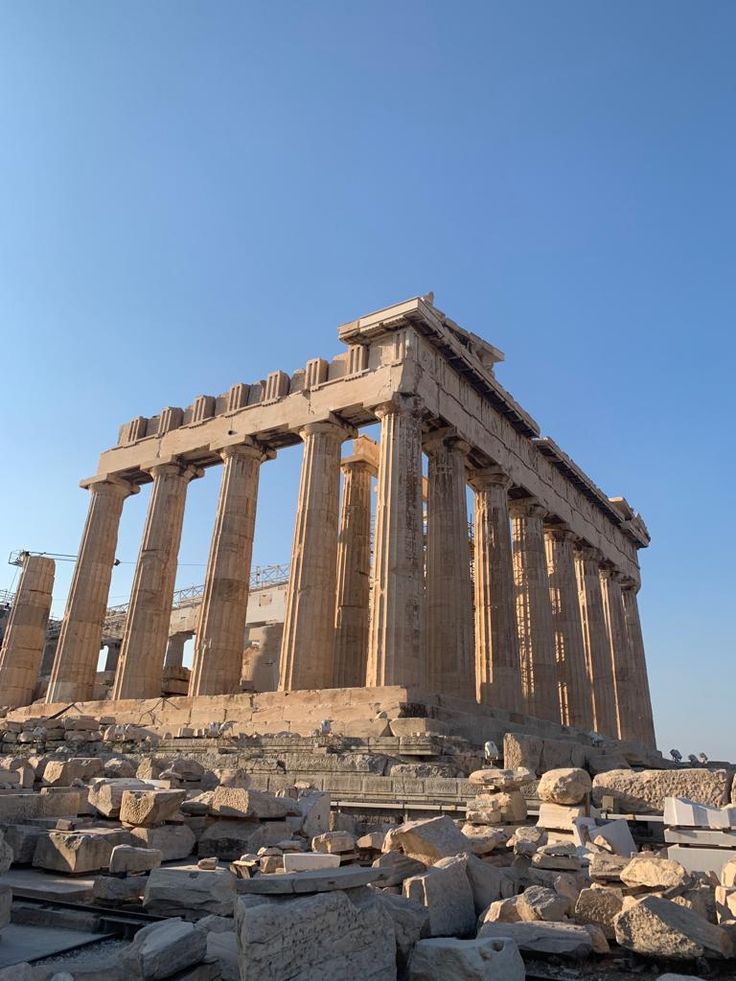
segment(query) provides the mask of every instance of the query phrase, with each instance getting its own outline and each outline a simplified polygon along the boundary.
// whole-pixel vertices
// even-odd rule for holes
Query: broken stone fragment
[[[381,851],[385,838],[386,833],[382,831],[377,832],[370,832],[359,837],[356,842],[357,849],[368,851]]]
[[[416,944],[419,940],[429,935],[429,912],[424,906],[401,895],[394,895],[384,891],[375,892],[376,898],[390,916],[393,926],[396,943],[396,965],[401,977],[405,976],[409,959]]]
[[[407,898],[415,901],[429,909],[429,928],[431,936],[469,936],[475,931],[475,906],[472,891],[465,868],[466,862],[465,857],[455,857],[443,859],[423,873],[405,880],[403,884],[403,895]]]
[[[404,880],[425,871],[427,865],[396,851],[391,851],[383,854],[373,861],[372,867],[380,870],[382,874],[381,884],[385,886],[394,886],[401,885]]]
[[[422,862],[426,865],[430,865],[442,858],[455,856],[463,852],[467,846],[467,841],[448,815],[405,823],[387,833],[383,848],[385,852],[397,848],[409,857]]]
[[[330,854],[352,853],[355,849],[356,843],[353,835],[346,832],[338,831],[331,831],[314,837],[312,840],[312,847],[315,852],[322,852]]]
[[[593,953],[606,954],[610,952],[610,946],[606,937],[602,929],[597,924],[584,924],[584,927],[591,937]]]
[[[120,820],[125,824],[137,827],[153,827],[173,818],[179,811],[180,805],[186,797],[186,790],[127,790],[123,792],[120,808]]]
[[[596,887],[581,890],[574,908],[574,916],[576,921],[582,925],[593,924],[599,926],[603,931],[607,939],[615,939],[614,919],[622,911],[623,897],[621,890],[609,887]]]
[[[95,876],[92,892],[92,900],[102,905],[114,905],[139,901],[143,895],[147,881],[147,877],[141,875],[122,878],[115,876]]]
[[[585,927],[570,923],[528,922],[507,923],[485,921],[481,925],[477,936],[496,938],[508,937],[516,943],[520,951],[535,954],[546,954],[581,958],[589,956],[593,948],[593,941]]]
[[[563,805],[575,805],[583,802],[592,789],[592,783],[589,774],[581,768],[563,768],[546,771],[540,779],[537,792],[540,800],[551,803]]]
[[[471,888],[476,914],[478,915],[494,901],[511,896],[515,893],[517,884],[515,873],[508,869],[497,868],[483,861],[473,854],[467,854],[466,859],[466,865],[465,869]]]
[[[468,801],[466,808],[466,821],[471,824],[486,826],[500,824],[504,821],[501,807],[500,794],[490,794],[482,793]]]
[[[177,868],[159,868],[152,871],[148,878],[143,905],[147,911],[158,915],[190,917],[193,913],[204,912],[226,916],[232,915],[236,893],[236,877],[227,869],[204,871],[189,867]]]
[[[180,860],[189,856],[195,847],[196,839],[190,828],[183,824],[170,825],[155,827],[136,827],[130,829],[130,836],[135,844],[139,844],[146,848],[152,848],[161,851],[164,862]]]
[[[88,802],[98,812],[105,817],[112,818],[119,818],[123,795],[126,790],[140,790],[151,789],[146,783],[134,778],[108,778],[94,778],[90,783],[88,795]]]
[[[540,805],[537,827],[549,830],[574,831],[574,819],[588,816],[585,805],[561,805],[542,801]]]
[[[635,887],[639,886],[659,890],[678,888],[683,889],[688,887],[692,881],[690,876],[680,864],[672,860],[660,858],[654,855],[640,854],[631,859],[621,872],[621,879],[628,887]]]
[[[732,957],[732,943],[727,933],[719,927],[713,925],[698,914],[690,910],[661,897],[650,895],[630,904],[614,919],[615,937],[620,945],[641,954],[674,959],[694,959],[705,956]]]
[[[521,920],[526,922],[543,921],[557,921],[564,920],[570,908],[570,902],[568,898],[557,894],[554,890],[540,886],[530,886],[518,897],[517,908]]]
[[[104,776],[104,762],[99,758],[74,757],[67,760],[49,760],[46,764],[43,774],[43,781],[45,785],[65,787],[71,786],[74,780],[89,782],[92,778]]]
[[[640,813],[663,812],[666,797],[684,797],[693,802],[720,808],[728,803],[730,788],[730,773],[725,770],[713,770],[702,768],[687,768],[683,769],[634,771],[630,770],[614,770],[596,775],[593,781],[593,803],[599,807],[604,795],[613,796],[615,809],[625,813]]]
[[[476,855],[482,856],[490,853],[504,844],[507,839],[507,832],[503,830],[484,825],[479,825],[466,822],[460,830],[467,840],[467,849]]]
[[[419,940],[409,962],[409,981],[508,981],[523,981],[526,976],[524,964],[517,945],[508,938],[480,938],[464,940],[447,937]]]
[[[523,767],[508,769],[486,768],[472,772],[469,777],[470,782],[482,785],[485,791],[505,791],[518,790],[523,786],[534,781],[536,776],[528,769]]]
[[[134,778],[136,773],[136,768],[129,760],[119,757],[105,760],[104,767],[104,776],[108,778]]]
[[[589,830],[590,839],[595,846],[603,849],[613,854],[630,857],[637,853],[637,849],[627,823],[626,819],[618,819]]]
[[[269,819],[279,819],[298,812],[299,808],[288,798],[277,797],[262,791],[233,787],[217,787],[214,791],[210,807],[211,813],[223,817]]]
[[[162,852],[157,849],[148,849],[125,845],[116,845],[112,850],[110,857],[110,874],[124,874],[146,872],[156,868],[161,865],[163,858]]]
[[[168,769],[170,762],[167,758],[156,756],[146,756],[141,761],[136,771],[136,776],[142,780],[154,780],[159,778],[161,773]]]
[[[592,880],[603,882],[620,882],[623,869],[629,864],[630,859],[620,856],[615,856],[603,852],[595,853],[591,856],[588,872]]]
[[[125,830],[106,829],[86,832],[65,832],[53,830],[38,839],[33,860],[34,867],[67,873],[77,873],[94,872],[108,869],[112,850],[115,845],[126,843],[130,838]]]
[[[192,924],[176,919],[170,919],[162,922],[150,924],[137,932],[132,943],[120,954],[124,964],[130,965],[134,977],[139,977],[151,981],[168,978],[199,963],[204,959],[207,949],[206,935]]]

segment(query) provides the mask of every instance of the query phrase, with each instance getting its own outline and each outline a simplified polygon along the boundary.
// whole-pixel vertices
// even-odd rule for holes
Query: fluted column
[[[342,463],[343,491],[337,557],[337,601],[335,627],[334,688],[365,686],[366,676],[369,620],[370,574],[371,484],[374,469],[366,460],[349,460]]]
[[[189,695],[224,694],[239,691],[242,666],[252,552],[255,526],[260,464],[269,455],[254,440],[221,450],[223,467],[220,490],[196,635],[194,658],[189,688]]]
[[[424,571],[422,505],[422,450],[421,446],[422,408],[420,400],[412,396],[398,395],[391,401],[376,407],[375,412],[381,424],[374,560],[372,574],[372,600],[367,675],[367,686],[402,685],[423,685],[426,681],[424,634]]]
[[[526,713],[537,718],[560,722],[560,699],[543,523],[545,508],[538,503],[527,500],[511,502],[512,545],[520,658]]]
[[[55,566],[54,561],[48,557],[24,555],[21,575],[0,649],[0,704],[13,708],[30,704],[41,673],[41,666],[51,605]]]
[[[47,703],[84,701],[92,698],[98,661],[102,643],[102,637],[123,501],[130,495],[138,492],[138,487],[116,478],[90,483],[90,505],[68,597],[46,699]]]
[[[166,652],[164,662],[164,669],[169,668],[181,668],[183,665],[184,650],[186,642],[190,635],[185,633],[180,633],[172,635],[168,638]]]
[[[118,666],[122,639],[118,640],[110,641],[107,646],[106,657],[103,670],[106,672],[116,671]]]
[[[589,731],[593,726],[593,703],[585,656],[582,622],[576,577],[574,549],[575,534],[563,525],[545,526],[545,540],[558,676],[560,691],[561,723]]]
[[[594,727],[598,733],[616,738],[618,733],[613,676],[609,642],[603,606],[600,576],[601,554],[596,548],[584,546],[576,550],[576,569],[585,653],[593,700]]]
[[[623,602],[621,586],[623,576],[614,569],[607,565],[601,568],[601,582],[604,611],[609,641],[610,653],[613,669],[618,735],[620,739],[637,741],[638,737],[638,728],[636,722],[638,695],[636,688],[636,678],[633,668]]]
[[[154,465],[149,471],[153,477],[153,486],[140,551],[137,562],[113,693],[113,699],[160,697],[164,659],[167,644],[187,488],[190,480],[201,475],[201,470],[179,463]]]
[[[330,688],[333,684],[334,638],[336,599],[336,569],[341,445],[349,433],[345,427],[333,421],[309,423],[299,431],[304,447],[282,646],[279,689],[286,690]]]
[[[624,587],[622,592],[627,631],[637,694],[636,707],[636,728],[638,741],[652,748],[656,748],[656,741],[648,675],[638,604],[636,585],[628,583]]]
[[[430,437],[424,444],[428,458],[428,484],[426,584],[427,649],[428,685],[431,690],[468,699],[475,699],[475,678],[472,591],[467,513],[465,464],[468,445],[452,434],[445,433]]]
[[[496,467],[474,472],[470,480],[474,493],[474,569],[476,688],[478,702],[511,711],[523,712],[518,640],[516,625],[510,524],[507,494],[512,481]]]

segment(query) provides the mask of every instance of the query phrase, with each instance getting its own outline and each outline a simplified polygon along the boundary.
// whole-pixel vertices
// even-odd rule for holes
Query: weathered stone
[[[685,888],[692,882],[691,878],[680,864],[669,859],[664,859],[653,855],[641,854],[631,859],[621,872],[621,880],[628,886],[633,887],[640,886],[659,890],[675,888]]]
[[[721,871],[720,880],[722,886],[731,887],[736,887],[736,859],[729,860],[731,861],[726,862]]]
[[[95,876],[92,892],[92,897],[94,901],[102,905],[114,905],[135,902],[141,899],[144,893],[147,881],[147,877],[140,875],[121,878],[116,876]]]
[[[500,794],[480,794],[467,802],[466,813],[466,819],[468,823],[485,826],[501,824],[503,820],[501,805]]]
[[[466,871],[466,862],[464,858],[453,857],[441,860],[425,872],[403,881],[403,895],[429,908],[430,936],[468,936],[473,933],[475,924],[475,907],[473,894]]]
[[[476,914],[479,914],[493,902],[512,895],[516,888],[516,880],[514,875],[509,869],[497,868],[489,864],[472,854],[468,854],[465,868],[472,891]]]
[[[167,769],[179,775],[181,779],[190,782],[197,782],[201,781],[205,773],[205,768],[197,760],[187,757],[181,756],[169,761]]]
[[[330,794],[318,791],[303,793],[299,796],[297,803],[303,820],[303,833],[309,838],[325,832],[329,829],[330,809]]]
[[[8,885],[0,884],[0,930],[9,923],[11,918],[12,894],[12,888]]]
[[[503,830],[484,825],[478,825],[467,822],[462,827],[461,831],[467,841],[466,849],[476,855],[482,856],[489,854],[507,842],[507,832]]]
[[[632,904],[616,917],[614,923],[616,941],[621,945],[642,954],[675,959],[694,959],[705,956],[731,957],[733,945],[725,931],[711,924],[698,914],[661,897],[650,895]]]
[[[20,864],[31,864],[39,837],[47,833],[45,829],[32,825],[17,824],[6,826],[3,845],[0,845],[0,871],[7,871],[11,863]],[[12,851],[9,855],[4,846],[8,847]]]
[[[384,906],[390,917],[393,925],[396,942],[396,948],[397,966],[400,976],[404,976],[413,948],[420,939],[429,935],[429,912],[424,906],[401,895],[394,895],[385,891],[380,891],[375,894],[379,902]]]
[[[410,822],[406,822],[387,834],[384,844],[384,852],[397,847],[406,855],[429,866],[441,858],[454,856],[464,851],[467,846],[467,841],[448,815]]]
[[[381,852],[384,841],[386,832],[381,831],[367,833],[357,838],[356,847],[362,851],[366,851]]]
[[[267,793],[255,790],[233,787],[217,787],[214,791],[210,809],[213,814],[223,817],[269,819],[279,819],[294,813],[294,802],[286,798],[279,798]]]
[[[715,902],[717,917],[719,923],[723,920],[732,920],[736,919],[736,888],[732,887],[718,886],[715,889]]]
[[[74,780],[89,781],[95,777],[102,777],[104,772],[104,765],[102,759],[95,757],[88,758],[78,757],[65,760],[49,760],[46,764],[43,774],[43,781],[44,785],[71,787]]]
[[[481,922],[496,922],[511,923],[520,922],[522,918],[519,908],[519,896],[514,895],[501,899],[492,901],[486,909],[482,911]]]
[[[136,774],[136,767],[129,760],[119,757],[109,759],[104,762],[104,776],[111,779],[134,778]]]
[[[584,927],[591,937],[593,953],[604,954],[609,953],[610,946],[603,930],[597,924],[584,924]]]
[[[295,852],[284,854],[282,858],[282,865],[285,872],[294,872],[318,869],[332,869],[340,867],[340,856],[337,854],[315,853],[304,853]]]
[[[130,966],[135,976],[152,981],[169,978],[202,961],[207,953],[207,944],[206,935],[200,930],[195,929],[194,925],[177,919],[173,919],[148,925],[137,932],[132,943],[125,949],[121,956],[125,964]]]
[[[532,922],[537,921],[556,921],[564,919],[570,908],[570,903],[569,899],[548,888],[540,886],[530,886],[518,898],[517,908],[522,921]]]
[[[468,940],[458,940],[451,937],[419,940],[411,957],[409,968],[409,981],[523,981],[526,976],[524,964],[516,944],[505,938],[479,938]]]
[[[122,823],[138,827],[151,827],[162,824],[173,817],[178,813],[180,805],[186,797],[186,790],[127,790],[123,792],[120,808],[120,819]]]
[[[154,869],[149,876],[144,897],[144,907],[148,912],[168,916],[187,916],[194,912],[204,912],[226,916],[232,916],[236,894],[236,877],[226,869],[204,871],[191,867]]]
[[[363,981],[396,981],[396,948],[391,920],[383,904],[375,900],[356,904],[344,892],[336,891],[291,899],[287,901],[263,899],[253,906],[242,899],[236,903],[236,931],[238,938],[241,981],[283,981],[286,977],[298,981],[343,981],[347,978],[359,978]]]
[[[156,849],[162,852],[163,862],[182,860],[191,854],[196,844],[196,838],[190,828],[183,824],[156,827],[136,827],[130,829],[130,836],[134,843],[150,849]]]
[[[166,758],[157,756],[146,756],[141,761],[135,773],[136,777],[142,780],[154,780],[159,778],[161,773],[169,768],[170,761]]]
[[[256,840],[256,836],[262,831],[259,822],[254,819],[250,820],[229,819],[216,822],[208,826],[198,841],[198,853],[203,856],[215,856],[222,861],[234,861],[244,853],[256,850],[265,843]]]
[[[548,771],[542,775],[538,785],[538,795],[541,801],[563,805],[575,805],[583,802],[592,789],[592,783],[589,775],[585,770],[577,768],[564,768]]]
[[[117,845],[112,849],[109,866],[111,874],[126,874],[144,872],[154,869],[161,865],[163,858],[162,852],[157,849],[148,849],[125,845]]]
[[[508,937],[516,943],[520,951],[535,954],[550,954],[580,958],[586,957],[591,953],[593,945],[592,939],[585,927],[570,923],[523,922],[511,923],[486,921],[481,924],[478,934],[479,937],[501,938]]]
[[[317,852],[321,852],[329,854],[349,853],[355,851],[356,843],[354,836],[346,832],[338,831],[331,831],[314,837],[312,840],[312,848]]]
[[[79,874],[109,869],[111,851],[115,845],[127,843],[128,835],[124,830],[107,829],[90,832],[75,832],[51,831],[38,839],[33,861],[35,867],[56,871]]]
[[[592,854],[588,870],[591,879],[601,882],[620,882],[623,869],[629,864],[630,859],[620,856],[616,856],[601,852]]]
[[[427,865],[401,853],[392,851],[384,853],[373,861],[372,867],[381,871],[383,886],[394,886],[401,885],[404,880],[425,871]]]
[[[536,775],[541,775],[547,770],[566,767],[577,767],[582,768],[585,764],[585,747],[571,740],[540,739],[539,737],[506,732],[504,739],[504,762],[506,767],[515,768],[524,767]]]
[[[537,827],[549,830],[573,831],[575,819],[587,816],[585,805],[574,805],[568,806],[542,802],[540,806]]]
[[[607,939],[614,939],[615,935],[614,922],[615,917],[622,911],[623,897],[620,890],[608,887],[582,889],[575,904],[574,913],[575,920],[582,925],[595,924],[602,929]]]
[[[589,828],[589,837],[593,844],[598,847],[617,855],[625,857],[630,857],[636,854],[637,849],[629,828],[628,823],[625,819],[619,819],[594,828]]]
[[[110,818],[118,818],[120,814],[120,809],[124,792],[128,790],[143,790],[149,786],[143,782],[134,778],[111,779],[107,778],[96,778],[91,781],[88,796],[88,801],[102,816]]]
[[[720,808],[727,803],[730,790],[730,773],[725,770],[711,770],[703,768],[683,769],[634,771],[630,770],[614,770],[597,775],[593,781],[593,803],[599,807],[604,795],[613,797],[615,809],[625,813],[654,813],[663,811],[666,797],[685,797],[694,802]]]
[[[485,791],[505,791],[518,790],[525,785],[535,780],[535,775],[527,768],[522,767],[511,769],[503,769],[487,768],[471,772],[468,779],[473,783],[480,784]]]

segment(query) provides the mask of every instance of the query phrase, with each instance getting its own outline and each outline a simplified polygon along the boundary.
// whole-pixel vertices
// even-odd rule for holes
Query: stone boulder
[[[391,851],[381,855],[373,861],[372,867],[379,869],[382,875],[381,885],[387,887],[401,885],[404,880],[426,871],[426,865],[397,851]]]
[[[192,852],[196,844],[196,837],[189,827],[184,824],[172,824],[158,827],[138,827],[130,829],[130,838],[135,845],[150,849],[158,849],[162,854],[164,862],[181,860],[188,857]]]
[[[532,954],[554,955],[581,958],[589,956],[593,948],[593,941],[585,927],[570,923],[528,922],[507,923],[486,921],[481,924],[478,937],[501,938],[509,938],[516,943],[520,951]]]
[[[298,811],[294,801],[288,798],[280,798],[265,792],[245,788],[220,786],[215,788],[210,806],[211,813],[221,817],[267,819],[271,820],[283,818]]]
[[[102,905],[112,906],[126,903],[137,902],[142,899],[147,882],[147,877],[142,875],[130,875],[125,877],[101,875],[95,877],[92,890],[92,897],[93,901]]]
[[[135,775],[142,780],[156,780],[160,778],[161,773],[168,769],[170,762],[167,758],[156,756],[148,756],[143,758],[138,767]]]
[[[129,835],[123,830],[108,829],[103,832],[99,830],[87,832],[69,832],[52,830],[46,835],[40,836],[37,842],[33,860],[33,867],[66,873],[78,874],[108,870],[112,851],[115,846],[129,842]]]
[[[465,851],[468,847],[467,841],[448,814],[437,817],[405,823],[387,833],[383,847],[384,852],[398,849],[411,858],[430,865],[442,858],[455,856]]]
[[[396,981],[396,943],[391,919],[383,903],[375,899],[355,903],[344,891],[333,891],[286,900],[276,900],[258,896],[254,904],[248,896],[236,902],[235,918],[241,981],[282,981],[286,978],[321,981],[345,981],[348,977],[367,981]]]
[[[384,907],[392,920],[396,942],[396,950],[397,966],[400,976],[404,975],[413,949],[420,939],[429,936],[430,927],[429,918],[429,911],[422,905],[401,895],[396,895],[386,891],[378,891],[375,896]]]
[[[548,770],[565,767],[582,768],[585,764],[587,747],[570,740],[542,739],[538,737],[523,734],[505,733],[503,746],[505,767],[510,768],[524,768],[539,776]]]
[[[731,774],[725,770],[711,770],[703,768],[686,768],[688,769],[646,770],[637,772],[630,770],[613,770],[595,776],[593,780],[593,804],[600,806],[603,796],[613,796],[614,808],[622,813],[655,813],[663,811],[666,797],[684,797],[693,802],[720,808],[728,803]]]
[[[170,919],[162,922],[150,924],[137,932],[132,942],[121,954],[122,961],[131,971],[132,976],[152,981],[169,978],[176,974],[201,962],[207,954],[207,942],[206,935],[191,923],[176,919]]]
[[[527,922],[543,921],[554,922],[564,920],[570,908],[570,899],[557,893],[553,890],[539,885],[527,887],[517,900],[517,908],[521,920]]]
[[[548,771],[542,775],[538,785],[538,795],[541,801],[563,805],[575,805],[583,802],[592,789],[592,782],[590,776],[585,770],[578,768],[563,768]]]
[[[186,797],[186,790],[152,790],[127,790],[123,792],[120,808],[120,819],[122,823],[137,827],[151,827],[160,825],[176,816],[179,811],[179,807]]]
[[[535,774],[525,767],[506,769],[486,768],[471,772],[469,779],[471,783],[482,785],[483,792],[509,791],[517,790],[535,780]]]
[[[507,938],[489,938],[465,940],[442,938],[420,940],[416,945],[409,964],[409,981],[524,981],[526,976],[524,964],[516,944]]]
[[[204,871],[190,867],[154,869],[149,876],[145,892],[143,905],[147,912],[158,915],[186,917],[203,912],[225,916],[232,916],[236,894],[236,877],[227,869]]]
[[[136,771],[136,767],[127,759],[120,757],[115,757],[104,761],[104,777],[114,779],[135,777]]]
[[[581,889],[574,908],[574,919],[582,925],[596,925],[601,929],[607,939],[615,939],[614,919],[622,911],[623,903],[623,895],[622,890],[609,887],[590,888]]]
[[[95,757],[89,758],[76,757],[66,760],[50,760],[46,763],[43,773],[43,784],[49,786],[70,787],[76,779],[86,783],[95,777],[102,777],[104,773],[104,764],[102,759]]]
[[[478,915],[494,901],[507,898],[516,892],[516,875],[509,869],[496,867],[485,862],[472,854],[467,854],[465,869],[471,888],[476,914]]]
[[[133,778],[105,778],[96,778],[91,781],[88,794],[88,801],[91,806],[104,817],[115,819],[119,818],[123,795],[126,790],[141,790],[150,789],[149,785],[140,780]]]
[[[109,870],[111,874],[125,874],[147,872],[160,866],[163,859],[163,853],[158,849],[149,849],[125,845],[117,845],[111,850]]]
[[[476,916],[474,898],[466,870],[466,861],[463,856],[443,859],[423,873],[405,880],[403,884],[403,895],[429,909],[429,931],[431,936],[470,936],[474,932]]]
[[[192,782],[200,782],[205,774],[205,768],[198,761],[191,758],[182,756],[169,761],[167,770],[178,775],[181,780]]]
[[[329,830],[330,810],[330,794],[318,791],[311,791],[300,794],[297,802],[303,823],[303,832],[309,839]]]
[[[692,910],[662,897],[651,895],[638,900],[632,900],[614,920],[615,938],[620,945],[641,954],[672,959],[694,959],[705,956],[732,957],[733,946],[727,933]]]
[[[629,887],[642,887],[659,890],[664,890],[676,888],[683,889],[688,887],[692,881],[690,876],[679,862],[643,853],[632,858],[626,866],[622,869],[620,874],[622,882]]]
[[[342,831],[331,831],[313,837],[312,842],[312,847],[315,852],[330,854],[335,854],[350,853],[354,851],[356,846],[355,838],[352,834]]]

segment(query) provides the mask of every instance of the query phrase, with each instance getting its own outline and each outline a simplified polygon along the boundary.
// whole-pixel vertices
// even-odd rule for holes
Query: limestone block
[[[120,820],[125,824],[137,827],[151,827],[162,824],[176,816],[180,805],[186,797],[186,790],[149,790],[125,790],[122,795],[122,799],[120,807]]]
[[[474,824],[486,826],[502,824],[504,819],[501,804],[501,794],[480,794],[467,803],[466,812],[466,819],[469,824]]]
[[[255,819],[245,820],[229,819],[215,822],[208,827],[201,836],[198,843],[198,855],[203,856],[215,856],[222,861],[234,861],[242,854],[256,850],[264,845],[265,840],[256,844],[256,835],[263,837],[261,826]]]
[[[462,940],[448,937],[422,940],[418,942],[411,957],[409,968],[409,981],[523,981],[526,976],[524,964],[517,945],[507,938],[481,938]]]
[[[541,801],[562,805],[575,805],[583,802],[592,789],[591,778],[585,770],[577,768],[565,768],[546,771],[542,776],[538,785],[538,795]]]
[[[732,944],[727,932],[711,924],[700,915],[690,910],[661,897],[650,895],[632,904],[616,917],[614,923],[616,941],[622,946],[642,954],[666,958],[690,960],[705,956],[732,957]]]
[[[382,886],[397,886],[402,884],[404,880],[425,871],[427,865],[398,852],[386,852],[380,856],[372,863],[372,867],[380,870],[382,877],[381,882]]]
[[[519,896],[514,895],[498,900],[492,901],[486,909],[481,913],[481,922],[494,922],[513,923],[521,921],[521,914],[519,908]]]
[[[465,870],[471,887],[476,914],[478,915],[493,902],[513,895],[516,889],[516,877],[509,869],[499,868],[489,864],[472,854],[467,854]]]
[[[518,897],[517,908],[521,920],[526,922],[545,921],[553,922],[565,919],[570,907],[570,902],[568,898],[560,895],[553,890],[542,886],[534,885],[529,887]]]
[[[321,852],[329,854],[333,854],[350,853],[354,852],[356,845],[355,837],[351,834],[341,831],[331,831],[314,837],[312,840],[312,847],[315,852]]]
[[[673,827],[688,827],[721,830],[736,829],[736,807],[729,805],[719,808],[696,803],[685,798],[677,797],[666,797],[664,804],[664,824]]]
[[[330,869],[339,868],[341,860],[339,854],[305,853],[293,852],[283,854],[283,868],[286,873],[322,869]]]
[[[241,981],[282,981],[286,978],[302,981],[313,978],[323,981],[343,981],[347,978],[359,978],[363,981],[396,981],[396,945],[391,920],[383,904],[374,899],[357,904],[344,892],[335,891],[281,901],[264,898],[254,906],[241,899],[236,904],[236,931],[238,938]]]
[[[190,867],[177,868],[156,868],[149,875],[144,897],[144,908],[152,914],[170,916],[186,916],[194,912],[204,912],[226,916],[232,916],[236,894],[236,877],[227,869],[204,871]]]
[[[607,939],[615,939],[614,919],[622,911],[623,897],[621,890],[608,887],[588,888],[581,890],[574,908],[574,916],[576,921],[582,925],[595,924],[602,929]]]
[[[5,843],[12,851],[11,861],[17,865],[31,864],[39,837],[46,833],[45,829],[33,825],[15,824],[6,826],[4,834]],[[6,871],[10,864],[5,867],[7,860],[7,855],[3,858],[0,857],[0,871]],[[0,845],[0,856],[3,856],[4,850]]]
[[[621,883],[621,872],[629,865],[630,859],[620,856],[616,856],[605,853],[596,853],[591,856],[588,872],[593,881]]]
[[[133,976],[152,981],[168,978],[201,962],[207,954],[207,943],[206,934],[195,928],[193,924],[174,919],[148,925],[137,932],[132,942],[122,953],[123,962],[132,969]]]
[[[542,802],[540,805],[537,826],[548,830],[573,831],[574,827],[573,821],[578,818],[587,816],[585,805],[566,806],[552,803]]]
[[[727,864],[730,853],[727,848],[719,847],[696,847],[677,845],[670,845],[667,849],[669,859],[679,863],[684,867],[686,871],[696,875],[703,873],[711,873],[716,879],[720,878],[723,868]]]
[[[406,822],[387,834],[384,844],[384,852],[398,847],[405,855],[429,865],[444,857],[454,856],[464,851],[467,846],[465,838],[448,815],[410,822]]]
[[[732,920],[736,919],[736,888],[732,887],[718,886],[715,889],[715,901],[717,917],[719,923],[724,920]]]
[[[117,845],[112,849],[109,866],[111,874],[126,874],[144,872],[154,869],[161,865],[163,858],[162,852],[158,849],[148,849],[125,845]]]
[[[104,764],[101,758],[95,757],[74,757],[67,760],[49,760],[46,764],[43,774],[43,784],[53,786],[72,786],[74,780],[89,781],[93,778],[104,776]]]
[[[625,813],[662,813],[666,797],[685,797],[690,801],[715,807],[721,807],[727,803],[730,789],[730,773],[725,770],[711,770],[703,768],[634,771],[630,770],[615,770],[596,775],[593,780],[593,803],[598,807],[604,795],[613,796],[615,809]]]
[[[466,839],[466,850],[480,856],[489,854],[507,842],[507,832],[501,829],[491,827],[487,825],[480,825],[467,822],[462,827],[461,832]]]
[[[182,860],[191,854],[196,844],[196,838],[190,828],[182,824],[154,827],[138,827],[130,829],[130,836],[134,843],[148,849],[156,849],[162,852],[163,862]]]
[[[731,887],[736,887],[736,859],[733,859],[726,862],[722,869],[720,876],[720,882],[722,886]]]
[[[303,822],[303,832],[309,838],[325,832],[329,829],[330,809],[330,794],[316,791],[301,794],[297,802]]]
[[[88,805],[87,796],[87,788],[42,787],[38,795],[38,817],[66,817],[89,813],[94,815],[94,810]]]
[[[485,921],[481,925],[478,933],[478,937],[501,938],[507,937],[516,943],[520,951],[535,954],[549,954],[580,958],[589,957],[593,946],[592,938],[584,926],[570,923],[528,922],[509,923]]]
[[[592,948],[594,953],[605,954],[610,952],[610,946],[606,937],[602,929],[598,926],[594,924],[584,924],[584,928],[588,931],[592,941]]]
[[[505,791],[518,790],[523,786],[535,780],[535,774],[528,769],[522,767],[508,769],[486,768],[471,772],[469,776],[471,783],[481,785],[485,791]]]
[[[110,858],[113,847],[118,844],[124,843],[128,836],[126,832],[111,829],[106,831],[84,832],[49,831],[48,835],[41,836],[38,840],[33,860],[34,867],[74,874],[100,871],[109,869]]]
[[[541,739],[539,737],[512,733],[506,733],[504,737],[504,763],[507,768],[523,767],[540,776],[547,770],[566,767],[574,767],[581,768],[585,765],[586,747],[570,740]]]
[[[147,881],[147,877],[140,875],[121,878],[114,876],[95,876],[92,892],[92,900],[102,905],[113,905],[136,902],[142,898]]]
[[[136,777],[142,780],[158,779],[161,773],[168,769],[170,762],[167,758],[158,756],[146,756],[141,761],[136,771]]]
[[[136,767],[127,759],[120,757],[115,757],[104,761],[104,777],[113,779],[130,778],[135,777],[136,771]]]
[[[357,848],[364,851],[374,851],[381,852],[384,841],[386,832],[382,831],[368,833],[358,837],[356,844]]]
[[[674,861],[647,854],[640,854],[631,859],[621,872],[621,880],[629,887],[643,887],[660,890],[675,888],[685,888],[691,884],[691,878],[680,864]]]
[[[187,757],[181,756],[169,761],[166,769],[179,775],[181,779],[190,782],[197,782],[201,781],[205,773],[205,768],[197,760]]]
[[[396,941],[396,955],[398,972],[401,977],[405,976],[411,954],[417,942],[421,939],[429,936],[429,912],[424,906],[401,895],[395,895],[385,891],[376,892],[377,898],[391,918]]]
[[[519,790],[513,790],[508,792],[500,792],[495,795],[499,803],[503,823],[509,823],[513,824],[525,821],[527,817],[527,807],[526,800],[523,795]]]
[[[431,734],[436,735],[449,735],[449,728],[448,724],[436,719],[416,717],[418,718],[399,718],[391,720],[389,724],[392,736],[401,738],[407,736]]]
[[[423,873],[405,880],[403,884],[403,895],[427,907],[429,911],[430,936],[469,936],[474,932],[476,915],[473,894],[466,871],[466,861],[463,856],[443,859]]]
[[[270,794],[256,790],[233,787],[217,787],[214,791],[210,809],[213,814],[223,817],[269,819],[279,819],[295,812],[295,802],[287,798],[280,798]]]
[[[128,790],[140,790],[151,789],[146,783],[134,778],[96,778],[91,781],[88,796],[88,801],[103,817],[114,818],[119,817],[124,792]]]
[[[637,850],[626,819],[619,819],[604,824],[589,831],[589,838],[595,846],[611,853],[625,857],[630,857],[636,854]]]

